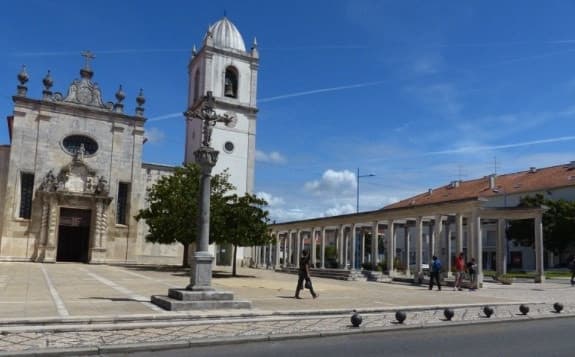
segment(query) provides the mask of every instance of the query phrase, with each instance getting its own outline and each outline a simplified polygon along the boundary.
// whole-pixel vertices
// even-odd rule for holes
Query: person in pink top
[[[457,290],[461,291],[462,290],[461,285],[463,278],[463,277],[465,270],[465,266],[464,253],[460,252],[458,256],[456,257],[455,261],[456,277],[455,275],[454,291]]]

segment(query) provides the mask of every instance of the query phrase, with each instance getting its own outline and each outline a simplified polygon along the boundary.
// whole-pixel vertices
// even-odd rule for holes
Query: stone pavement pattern
[[[566,280],[542,284],[518,283],[508,286],[487,283],[486,288],[473,292],[448,289],[428,291],[426,287],[406,285],[314,279],[314,286],[321,296],[314,301],[305,291],[302,300],[292,299],[297,277],[265,270],[239,269],[241,277],[231,278],[227,272],[218,272],[212,283],[216,288],[233,291],[238,299],[252,300],[255,309],[242,311],[194,311],[187,313],[166,312],[149,303],[149,297],[154,294],[163,294],[171,287],[184,287],[190,279],[182,269],[68,264],[0,263],[0,351],[6,352],[44,350],[79,347],[99,350],[106,346],[121,346],[133,344],[213,342],[223,338],[272,338],[281,336],[309,334],[348,333],[359,331],[487,321],[481,312],[481,305],[493,304],[496,312],[488,321],[560,316],[552,311],[552,304],[558,300],[566,306],[562,316],[575,314],[575,291]],[[362,313],[363,323],[359,330],[350,327],[351,309],[357,309]],[[408,317],[403,325],[396,324],[394,314],[399,308],[407,311]],[[452,305],[455,315],[452,322],[444,321],[443,308]],[[530,303],[531,312],[526,316],[519,314],[518,303]]]

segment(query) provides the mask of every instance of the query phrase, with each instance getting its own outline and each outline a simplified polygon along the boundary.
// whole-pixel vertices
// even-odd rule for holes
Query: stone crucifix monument
[[[168,310],[176,311],[196,309],[218,309],[241,308],[251,308],[251,302],[234,300],[232,292],[217,291],[211,286],[212,270],[212,263],[214,258],[209,251],[210,213],[211,173],[217,161],[219,152],[211,147],[211,137],[213,129],[218,122],[228,123],[233,119],[226,115],[218,115],[215,111],[215,99],[209,90],[196,111],[187,110],[184,114],[188,119],[202,120],[202,140],[200,148],[194,152],[195,159],[201,169],[200,195],[199,200],[200,209],[199,226],[199,242],[196,242],[196,251],[194,252],[190,271],[190,284],[184,289],[169,289],[168,296],[152,296],[151,302]],[[190,217],[190,219],[197,219],[197,217]]]

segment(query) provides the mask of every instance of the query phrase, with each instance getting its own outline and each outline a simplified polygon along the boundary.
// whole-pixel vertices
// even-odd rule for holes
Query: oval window
[[[224,144],[224,150],[229,153],[231,153],[234,149],[234,144],[231,142],[229,141]]]
[[[92,155],[96,153],[98,149],[98,145],[96,141],[89,137],[82,135],[71,135],[63,139],[62,144],[65,150],[69,153],[73,155],[77,153],[83,145],[84,149],[84,153],[87,155]]]

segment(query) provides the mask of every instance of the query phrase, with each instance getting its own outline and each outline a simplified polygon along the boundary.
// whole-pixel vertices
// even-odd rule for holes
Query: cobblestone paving
[[[141,328],[100,326],[94,326],[92,331],[66,331],[16,332],[2,331],[0,337],[0,351],[7,352],[42,350],[58,348],[91,347],[147,343],[188,342],[220,338],[236,338],[262,336],[293,335],[364,331],[443,325],[466,322],[480,322],[529,319],[536,317],[556,317],[560,315],[553,311],[552,304],[529,304],[530,312],[526,315],[520,314],[518,304],[493,306],[494,314],[488,319],[480,306],[453,309],[454,315],[451,321],[447,321],[443,314],[443,309],[415,310],[417,311],[404,310],[408,316],[402,325],[395,320],[395,311],[376,313],[362,313],[363,323],[359,328],[352,327],[350,321],[351,314],[296,317],[267,317],[246,319],[208,320],[183,322],[173,322],[172,325]],[[575,315],[575,304],[566,306],[561,315],[571,315]]]

